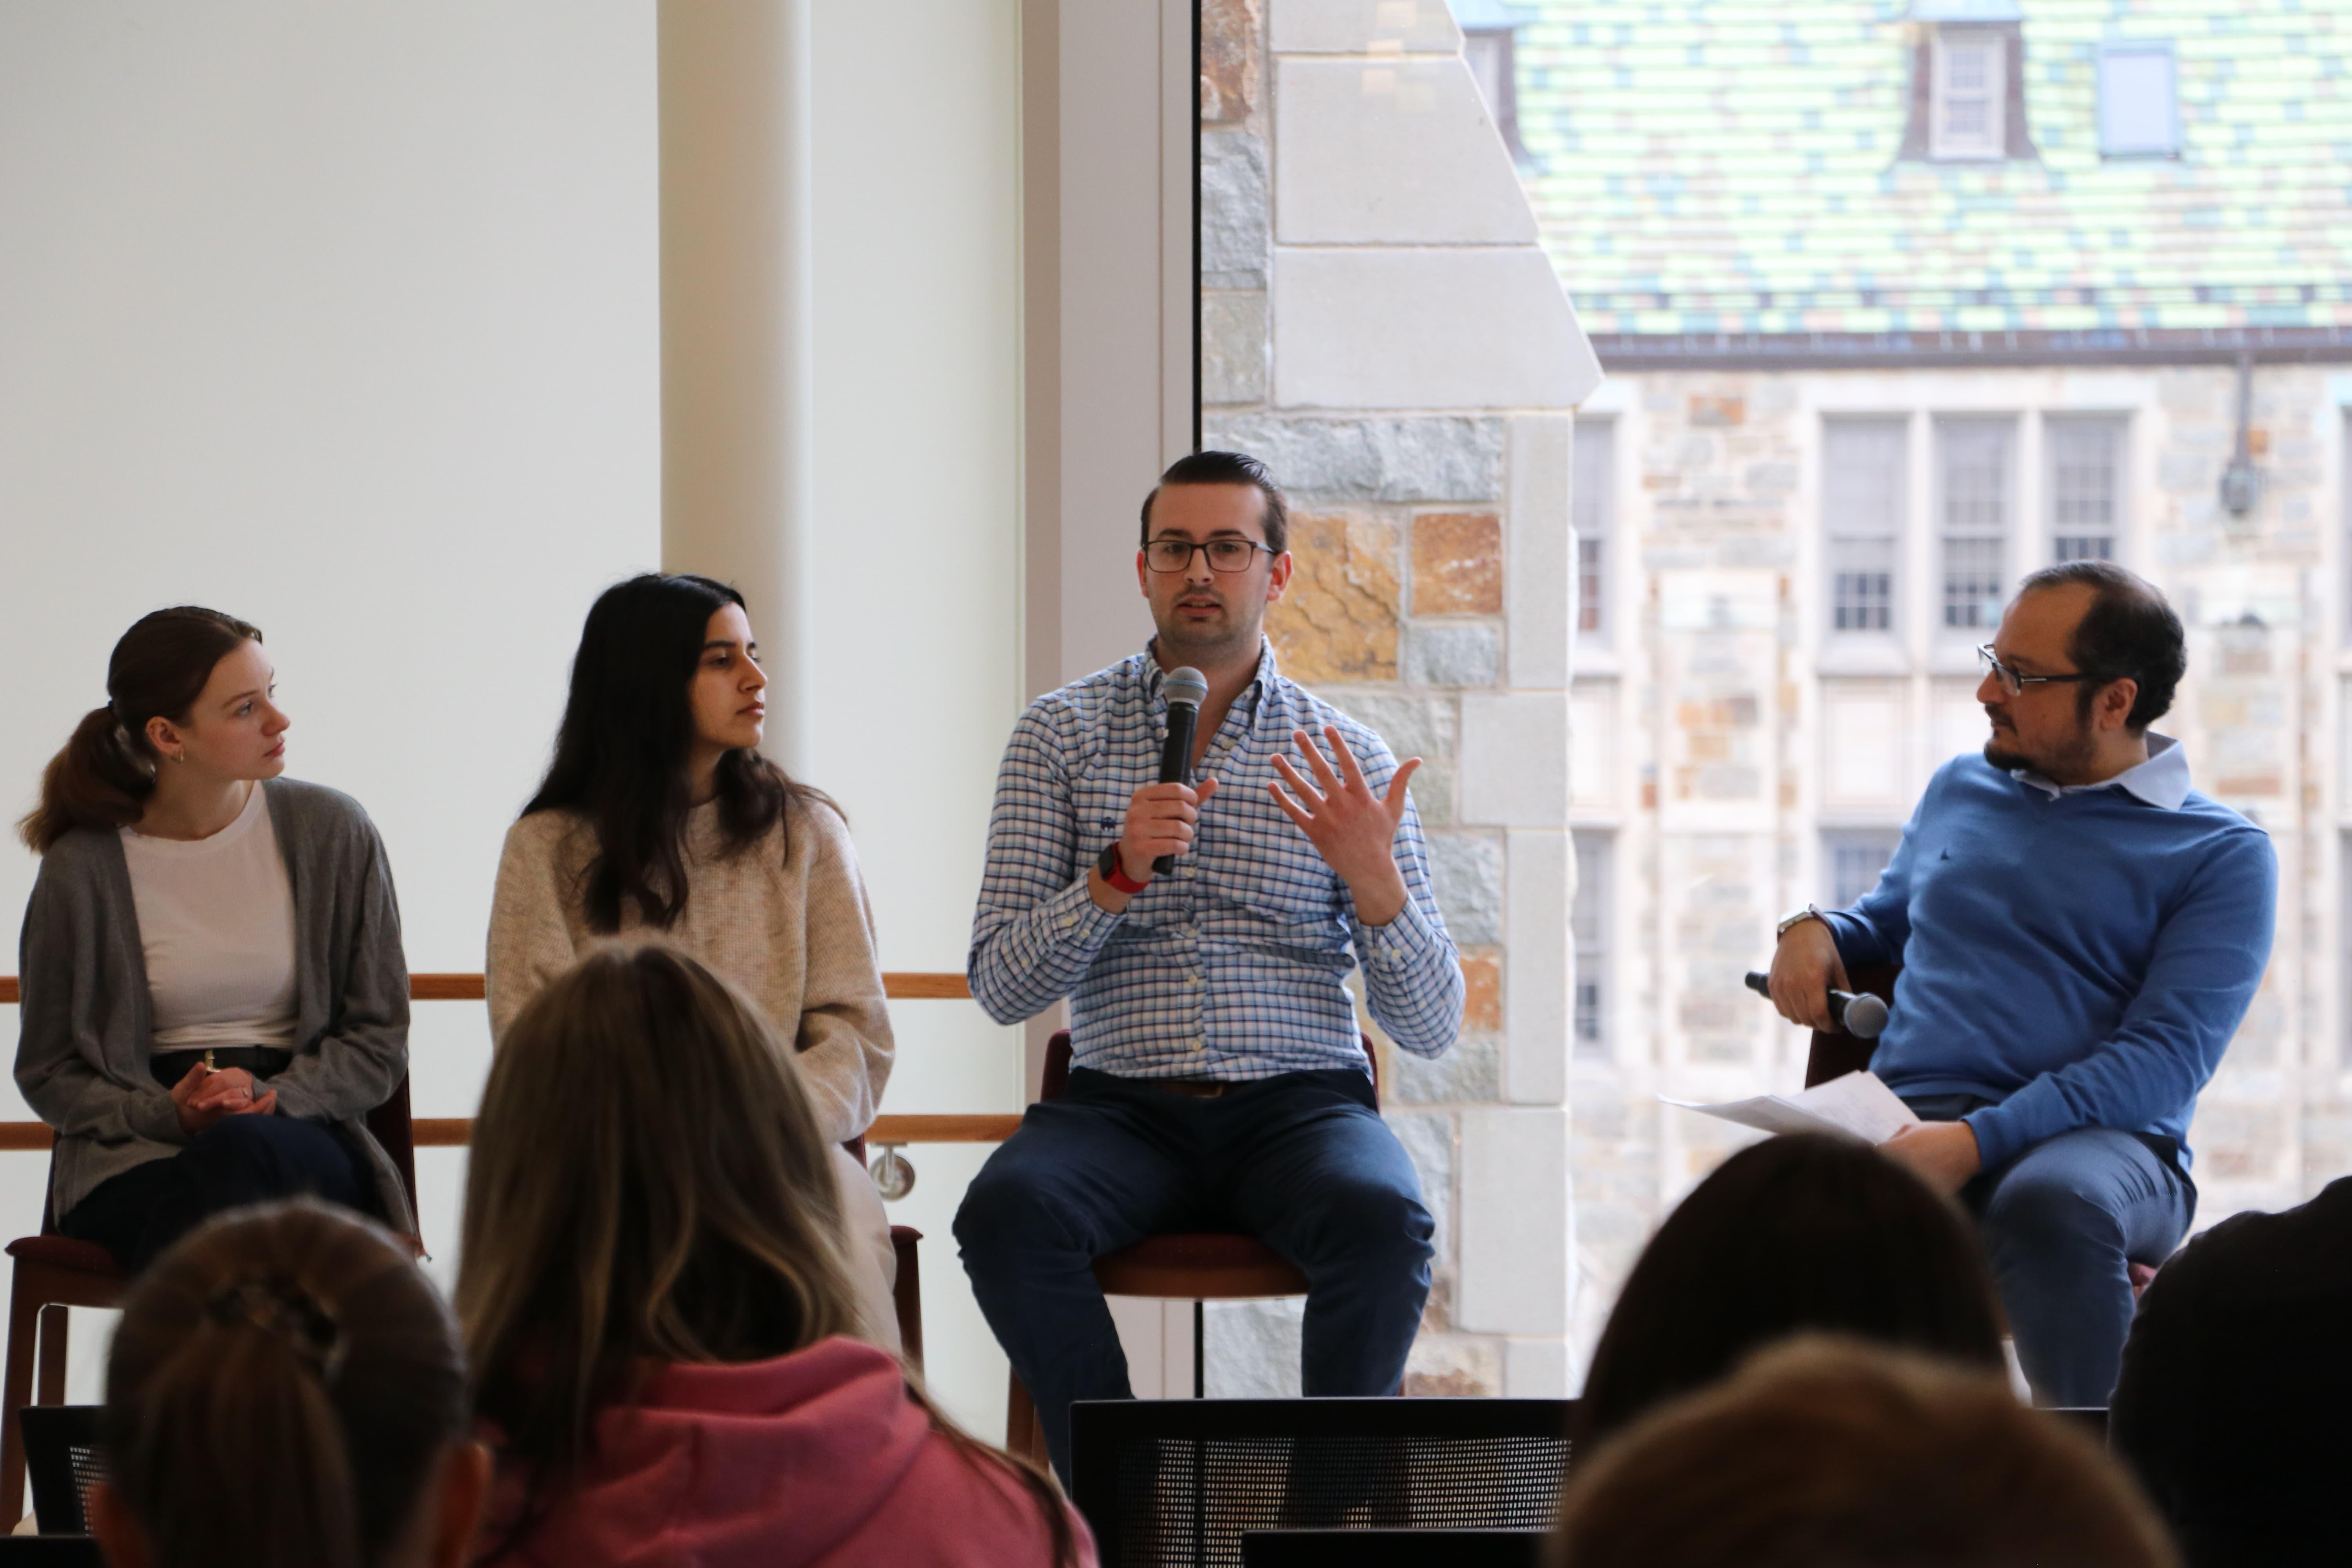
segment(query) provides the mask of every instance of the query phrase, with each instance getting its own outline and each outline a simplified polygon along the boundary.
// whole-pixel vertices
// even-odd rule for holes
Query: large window
[[[1580,419],[1576,426],[1571,514],[1578,539],[1577,585],[1577,628],[1580,639],[1597,644],[1607,642],[1610,633],[1608,607],[1609,573],[1614,519],[1613,468],[1613,421]]]
[[[1897,568],[1904,516],[1904,423],[1898,420],[1832,418],[1824,423],[1822,458],[1822,505],[1831,631],[1844,634],[1885,634],[1894,630]]]
[[[2012,503],[2011,467],[2012,428],[2007,421],[1954,419],[1937,422],[1937,509],[1941,574],[1941,625],[1948,631],[1989,636],[1997,624],[2007,594],[2006,563]]]
[[[1604,831],[1578,830],[1573,835],[1578,879],[1571,911],[1575,977],[1572,1028],[1574,1055],[1589,1059],[1606,1059],[1611,1054],[1609,1017],[1612,994],[1608,938],[1613,836]]]
[[[1825,889],[1828,901],[1824,908],[1849,909],[1874,887],[1900,841],[1898,828],[1840,828],[1822,833],[1822,856]]]
[[[2122,505],[2124,421],[2109,417],[2053,416],[2045,423],[2045,440],[2049,458],[2047,490],[2052,555],[2056,562],[2116,559],[2124,513]]]

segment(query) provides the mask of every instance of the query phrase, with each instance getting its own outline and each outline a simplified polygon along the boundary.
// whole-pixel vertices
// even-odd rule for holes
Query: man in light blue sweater
[[[2185,1138],[2195,1105],[2262,981],[2272,943],[2277,871],[2268,835],[2242,816],[2193,791],[2181,748],[2147,727],[2166,711],[2187,663],[2181,623],[2152,585],[2107,562],[2072,562],[2032,574],[2003,615],[1978,694],[1992,724],[1982,755],[1954,758],[1932,777],[1878,886],[1850,910],[1800,910],[1782,923],[1769,985],[1776,1006],[1794,1023],[1828,1029],[1826,989],[1847,989],[1847,965],[1901,963],[1893,1010],[1871,1066],[1925,1120],[1884,1148],[1978,1214],[2021,1365],[2040,1401],[2059,1405],[2106,1405],[2133,1312],[2130,1264],[2157,1265],[2180,1244],[2196,1206]]]

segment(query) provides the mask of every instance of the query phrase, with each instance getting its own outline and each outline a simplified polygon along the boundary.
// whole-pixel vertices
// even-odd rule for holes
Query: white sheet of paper
[[[1919,1120],[1873,1072],[1856,1070],[1792,1096],[1768,1095],[1735,1101],[1710,1104],[1660,1097],[1665,1102],[1772,1133],[1816,1131],[1846,1136],[1877,1145]]]

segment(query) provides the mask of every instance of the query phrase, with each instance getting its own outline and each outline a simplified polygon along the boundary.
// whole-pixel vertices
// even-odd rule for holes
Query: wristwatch
[[[1141,892],[1148,884],[1128,877],[1124,871],[1118,841],[1114,841],[1105,847],[1097,863],[1097,868],[1105,882],[1121,893],[1131,895]]]
[[[1822,915],[1816,906],[1809,902],[1801,908],[1791,911],[1780,918],[1776,926],[1776,942],[1786,935],[1794,927],[1809,920],[1822,920]]]

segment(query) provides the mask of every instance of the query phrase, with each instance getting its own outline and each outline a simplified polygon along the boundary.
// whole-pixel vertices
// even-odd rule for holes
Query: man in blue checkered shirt
[[[1130,1395],[1127,1366],[1091,1262],[1158,1233],[1241,1231],[1259,1237],[1307,1277],[1302,1387],[1308,1395],[1385,1394],[1397,1388],[1429,1288],[1432,1225],[1410,1160],[1380,1116],[1346,973],[1360,964],[1370,1014],[1402,1049],[1433,1058],[1455,1039],[1465,999],[1459,959],[1432,896],[1424,843],[1405,786],[1420,759],[1398,765],[1378,735],[1279,675],[1261,623],[1291,575],[1282,496],[1254,458],[1213,451],[1180,459],[1146,500],[1137,572],[1159,633],[1148,650],[1036,700],[1017,725],[1000,772],[968,969],[974,996],[1001,1023],[1025,1019],[1068,997],[1074,1062],[1063,1097],[1034,1107],[970,1187],[954,1226],[978,1301],[1036,1405],[1055,1467],[1068,1480],[1070,1402]],[[1190,784],[1157,783],[1167,720],[1164,675],[1188,665],[1206,678]]]

